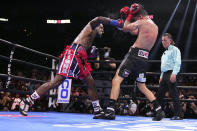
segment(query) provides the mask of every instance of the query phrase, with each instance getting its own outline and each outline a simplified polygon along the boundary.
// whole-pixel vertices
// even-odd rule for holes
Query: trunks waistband
[[[73,42],[70,46],[70,50],[71,49],[75,50],[76,48],[83,47],[86,52],[86,49],[83,45],[74,43]]]
[[[149,53],[149,51],[141,48],[131,47],[129,51],[130,52],[134,55],[137,56],[148,59]]]
[[[82,45],[73,43],[70,45],[70,49],[76,50],[76,48],[78,48]]]

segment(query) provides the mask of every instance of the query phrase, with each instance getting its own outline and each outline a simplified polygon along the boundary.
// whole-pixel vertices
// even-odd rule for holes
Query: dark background
[[[110,0],[68,0],[61,0],[51,1],[41,0],[36,3],[36,0],[32,1],[2,1],[0,11],[0,17],[8,18],[10,22],[0,22],[0,38],[37,50],[42,52],[51,54],[57,56],[61,53],[66,44],[70,44],[88,22],[92,19],[97,16],[103,16],[112,18],[117,19],[119,18],[119,10],[124,6],[130,6],[133,2],[141,3],[149,13],[154,15],[154,22],[159,26],[159,30],[158,41],[163,30],[169,19],[179,0]],[[93,44],[98,47],[102,47],[107,46],[112,48],[112,57],[118,59],[122,59],[125,54],[129,48],[136,39],[136,37],[122,32],[113,27],[105,26],[105,33],[101,39],[96,38]],[[197,0],[191,0],[188,12],[181,37],[180,42],[178,46],[182,53],[182,57],[184,54],[185,47],[188,37],[189,31]],[[185,11],[188,0],[182,0],[174,17],[167,31],[172,34],[175,41],[180,27],[181,21]],[[189,55],[188,59],[197,59],[197,52],[196,54],[197,47],[197,24],[195,19],[195,23],[191,45],[189,51]],[[59,25],[55,24],[46,24],[46,19],[71,19],[71,24],[63,24]],[[156,56],[152,59],[160,59],[160,58],[164,50],[161,45],[157,51]],[[0,49],[1,53],[6,52],[5,49]]]

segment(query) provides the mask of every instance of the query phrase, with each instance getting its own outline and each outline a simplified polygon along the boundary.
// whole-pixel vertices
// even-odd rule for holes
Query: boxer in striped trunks
[[[71,45],[67,46],[63,52],[60,56],[59,68],[57,73],[54,79],[42,85],[37,89],[27,98],[23,99],[20,103],[20,113],[25,116],[27,116],[28,109],[30,104],[34,104],[34,101],[39,98],[50,89],[58,87],[66,78],[66,77],[70,77],[82,80],[86,82],[88,87],[88,93],[92,101],[92,103],[94,110],[94,119],[98,119],[101,118],[104,113],[99,103],[99,101],[97,93],[95,87],[95,82],[90,73],[91,69],[90,65],[87,62],[87,51],[91,46],[93,41],[96,36],[101,36],[104,32],[104,28],[102,24],[97,25],[95,28],[92,28],[90,21],[83,29],[76,38]]]

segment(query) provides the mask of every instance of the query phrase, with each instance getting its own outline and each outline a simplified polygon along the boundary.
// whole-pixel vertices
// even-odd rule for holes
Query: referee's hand
[[[176,75],[175,74],[171,74],[170,79],[171,82],[174,83],[176,82]]]
[[[161,83],[162,79],[161,77],[159,80],[159,85]]]

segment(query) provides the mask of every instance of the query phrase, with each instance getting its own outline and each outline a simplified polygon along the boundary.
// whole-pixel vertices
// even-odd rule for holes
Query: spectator
[[[183,106],[183,110],[185,117],[196,118],[197,116],[197,107],[196,103],[192,102],[186,102],[188,103],[184,103]],[[195,96],[191,95],[188,97],[188,100],[191,100],[196,99]]]
[[[13,103],[11,107],[11,110],[17,110],[17,112],[19,108],[19,104],[21,100],[20,97],[19,93],[18,95],[17,93],[14,99],[13,98]]]
[[[6,92],[4,95],[2,100],[1,103],[3,107],[4,112],[5,111],[9,111],[10,109],[11,104],[12,100],[9,92]]]
[[[110,58],[111,48],[107,47],[103,47],[105,48],[97,49],[99,50],[97,54],[98,54],[96,60],[103,60],[107,62],[105,63],[106,62],[102,63],[96,63],[94,66],[96,67],[92,68],[100,71],[114,71],[116,68],[116,63],[110,63],[106,61],[114,61],[115,59],[111,57]],[[109,73],[103,74],[100,73],[95,76],[96,80],[95,79],[96,87],[104,87],[102,86],[108,87],[112,87],[111,82],[113,75]],[[110,93],[111,88],[101,88],[96,90],[101,93],[100,94],[104,93],[104,95],[108,96]]]
[[[130,100],[130,102],[128,106],[128,114],[131,116],[135,115],[137,110],[137,104],[132,100]]]

